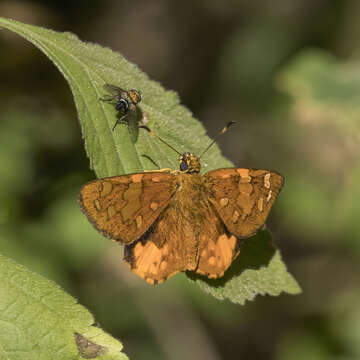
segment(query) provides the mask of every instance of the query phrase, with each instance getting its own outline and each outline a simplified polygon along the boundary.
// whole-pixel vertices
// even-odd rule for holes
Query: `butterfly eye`
[[[188,164],[185,160],[182,160],[181,164],[180,162],[180,170],[182,171],[186,171],[188,168]]]

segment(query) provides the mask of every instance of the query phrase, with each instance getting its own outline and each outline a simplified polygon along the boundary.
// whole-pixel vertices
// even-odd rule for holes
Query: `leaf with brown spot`
[[[122,344],[99,327],[95,325],[96,321],[91,313],[74,298],[64,291],[60,286],[38,274],[31,271],[0,254],[0,317],[1,321],[0,338],[0,359],[36,360],[41,359],[57,360],[64,359],[77,359],[128,360],[128,358],[123,352]],[[8,241],[1,235],[1,244]]]
[[[93,359],[99,356],[106,354],[108,351],[108,349],[91,341],[80,334],[76,332],[75,331],[74,337],[75,335],[75,340],[79,353],[80,356],[85,359]]]

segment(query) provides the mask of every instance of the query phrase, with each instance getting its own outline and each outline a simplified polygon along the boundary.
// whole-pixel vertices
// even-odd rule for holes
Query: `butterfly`
[[[271,208],[283,185],[284,179],[281,175],[273,171],[242,168],[224,168],[210,171],[200,176],[200,158],[188,151],[180,155],[179,170],[165,170],[137,173],[111,177],[91,181],[83,186],[80,192],[79,201],[82,210],[95,228],[105,236],[125,245],[124,260],[135,274],[152,284],[157,284],[182,271],[192,271],[210,278],[220,278],[240,252],[241,239],[248,238],[264,225]],[[168,144],[145,126],[141,126],[163,142]],[[231,123],[221,131],[225,132]],[[206,150],[216,141],[214,140]]]
[[[135,142],[137,138],[138,134],[138,109],[137,104],[142,100],[141,93],[137,90],[133,89],[129,90],[125,90],[116,86],[108,84],[104,84],[103,86],[105,90],[112,94],[110,95],[105,95],[105,97],[99,100],[110,102],[114,104],[116,111],[122,112],[122,115],[115,123],[112,129],[113,132],[118,123],[124,123],[126,118],[129,132],[133,141]]]

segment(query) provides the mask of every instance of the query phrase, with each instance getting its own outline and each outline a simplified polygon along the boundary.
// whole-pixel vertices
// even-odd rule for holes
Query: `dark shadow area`
[[[225,285],[227,281],[231,280],[233,277],[241,275],[242,272],[248,269],[253,269],[255,270],[268,265],[274,255],[276,250],[271,241],[271,234],[266,230],[260,230],[255,236],[241,241],[239,256],[234,260],[232,264],[225,273],[223,277],[216,279],[210,279],[205,276],[200,275],[193,272],[186,272],[188,277],[193,280],[200,279],[212,286],[217,287],[221,287]]]

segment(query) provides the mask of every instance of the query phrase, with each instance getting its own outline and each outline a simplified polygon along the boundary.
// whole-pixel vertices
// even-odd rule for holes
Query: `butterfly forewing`
[[[174,175],[168,173],[156,172],[147,172],[106,178],[92,181],[84,185],[80,192],[79,201],[83,211],[95,228],[108,237],[126,244],[133,242],[146,232],[146,231],[167,206],[171,197],[176,189],[175,181]]]
[[[245,238],[254,234],[265,222],[271,208],[282,187],[284,180],[282,176],[274,172],[263,170],[236,168],[229,168],[227,169],[220,169],[208,172],[204,176],[210,187],[209,201],[213,204],[229,232],[241,238]]]

